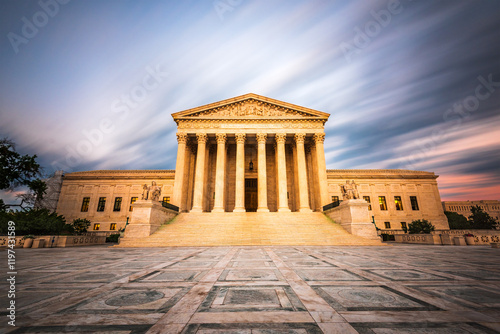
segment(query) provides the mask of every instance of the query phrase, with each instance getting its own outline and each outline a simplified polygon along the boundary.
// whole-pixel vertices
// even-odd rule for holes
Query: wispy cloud
[[[328,168],[396,168],[436,131],[451,124],[444,121],[443,114],[474,93],[479,75],[486,78],[491,74],[499,82],[500,54],[500,19],[500,3],[492,1],[401,1],[402,10],[348,62],[339,46],[356,38],[356,28],[364,29],[374,18],[372,13],[388,9],[388,1],[325,2],[326,1],[243,1],[221,20],[211,2],[101,2],[71,1],[27,44],[16,55],[6,37],[0,43],[0,133],[17,141],[20,151],[39,154],[41,163],[49,168],[55,160],[64,162],[69,151],[85,139],[84,130],[98,129],[103,118],[111,119],[115,128],[70,170],[174,168],[176,155],[175,125],[170,114],[177,111],[251,92],[331,113],[327,126],[326,153]],[[446,199],[498,199],[499,133],[500,87],[457,127],[447,128],[447,135],[411,167],[438,173],[442,196]],[[113,112],[113,104],[142,82],[149,66],[160,64],[168,76],[123,118]],[[22,16],[28,17],[40,9],[36,1],[2,1],[0,5],[0,33],[20,32],[23,24]]]

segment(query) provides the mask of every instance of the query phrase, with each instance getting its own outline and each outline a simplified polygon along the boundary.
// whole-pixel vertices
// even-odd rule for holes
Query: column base
[[[192,208],[190,211],[190,213],[201,213],[204,211],[200,208]]]
[[[312,212],[312,210],[310,208],[306,207],[305,208],[301,208],[300,207],[299,212]]]
[[[278,208],[278,212],[290,212],[292,211],[288,208]]]
[[[269,212],[271,211],[267,208],[259,208],[258,207],[257,212]]]
[[[236,208],[232,211],[238,213],[246,212],[247,211],[243,208]]]
[[[214,213],[222,213],[226,211],[222,208],[213,208],[211,212]]]

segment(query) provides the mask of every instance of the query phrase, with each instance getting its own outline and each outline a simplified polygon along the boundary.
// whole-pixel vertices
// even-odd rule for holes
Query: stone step
[[[295,212],[291,213],[283,213],[279,212],[267,213],[251,212],[247,213],[181,213],[173,220],[163,225],[151,236],[143,238],[122,238],[118,247],[157,247],[180,246],[207,246],[230,245],[381,245],[381,241],[367,239],[351,235],[347,231],[320,212],[306,213]]]

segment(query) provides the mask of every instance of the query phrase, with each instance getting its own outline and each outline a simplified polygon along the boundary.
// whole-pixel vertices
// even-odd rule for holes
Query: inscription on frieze
[[[230,122],[224,121],[220,122],[213,120],[215,121],[178,121],[178,129],[236,129],[250,128],[261,129],[324,129],[323,121],[305,121],[295,122],[291,121],[271,122],[252,122],[247,120],[243,120],[240,122]]]

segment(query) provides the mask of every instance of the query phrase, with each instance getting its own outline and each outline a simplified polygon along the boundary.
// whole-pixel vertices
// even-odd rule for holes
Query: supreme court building
[[[448,229],[446,217],[443,212],[435,174],[431,172],[400,170],[327,170],[324,147],[325,137],[324,126],[330,115],[326,113],[253,94],[246,94],[241,96],[171,114],[178,127],[176,170],[123,170],[76,172],[64,175],[57,208],[58,213],[64,215],[69,223],[74,218],[86,218],[92,221],[94,229],[108,231],[125,226],[134,202],[141,196],[143,185],[156,181],[162,190],[161,200],[178,206],[181,213],[219,212],[305,212],[322,211],[323,206],[342,199],[341,184],[354,180],[361,198],[369,203],[369,209],[376,226],[382,229],[399,229],[416,219],[428,219],[439,229]]]

